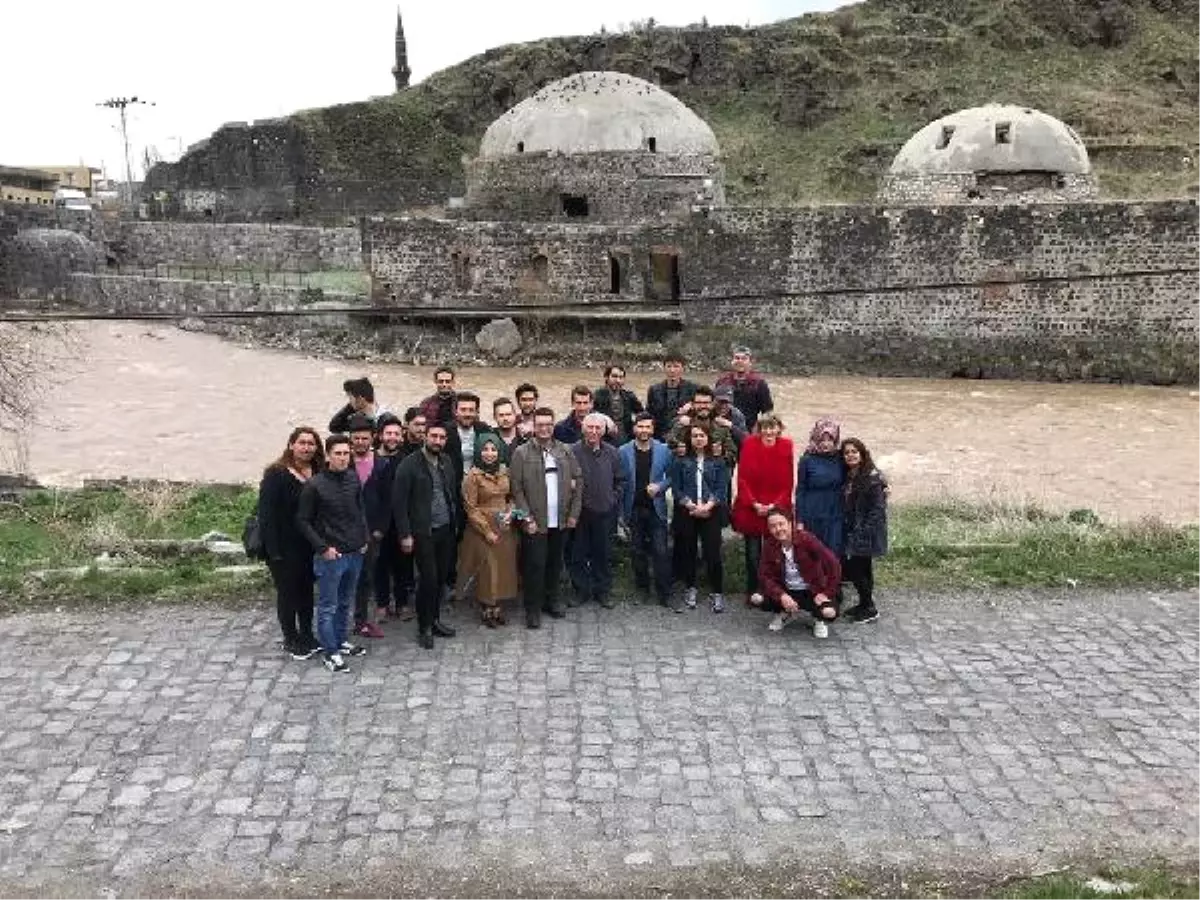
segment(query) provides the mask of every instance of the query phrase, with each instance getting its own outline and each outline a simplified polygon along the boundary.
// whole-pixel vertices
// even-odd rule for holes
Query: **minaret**
[[[392,71],[395,81],[396,90],[399,91],[409,86],[411,71],[408,65],[407,54],[407,48],[399,8],[397,14],[395,37],[395,64]]]

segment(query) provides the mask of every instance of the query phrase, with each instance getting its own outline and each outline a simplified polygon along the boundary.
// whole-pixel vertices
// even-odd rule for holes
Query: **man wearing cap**
[[[733,393],[733,405],[742,412],[746,423],[751,426],[756,422],[759,415],[773,410],[773,401],[767,381],[752,368],[752,355],[748,347],[741,346],[734,348],[731,364],[731,370],[720,376],[716,383],[716,387],[729,387]]]
[[[714,413],[713,420],[714,424],[728,428],[732,435],[735,445],[740,449],[742,442],[749,432],[744,414],[733,403],[734,394],[732,389],[728,386],[722,386],[714,389]]]

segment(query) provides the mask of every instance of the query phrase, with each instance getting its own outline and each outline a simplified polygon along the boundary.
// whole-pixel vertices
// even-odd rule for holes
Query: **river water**
[[[849,377],[778,377],[770,379],[777,407],[797,444],[819,414],[833,414],[843,422],[842,435],[862,437],[890,479],[895,502],[948,495],[1037,503],[1051,509],[1091,508],[1107,519],[1129,520],[1151,515],[1173,522],[1196,522],[1200,479],[1200,416],[1196,390],[1134,386]],[[305,422],[322,430],[343,399],[339,385],[348,377],[369,374],[385,407],[400,411],[432,392],[431,367],[321,360],[295,353],[240,346],[213,336],[142,324],[101,322],[70,326],[69,339],[59,346],[57,372],[46,392],[41,420],[19,439],[0,445],[0,469],[22,468],[47,484],[74,484],[86,477],[129,477],[251,482],[280,450],[291,427]],[[491,401],[527,379],[539,386],[543,401],[565,415],[572,384],[600,385],[600,370],[475,368],[459,370],[459,387],[479,392],[489,413]],[[656,374],[634,372],[627,382],[641,397]]]

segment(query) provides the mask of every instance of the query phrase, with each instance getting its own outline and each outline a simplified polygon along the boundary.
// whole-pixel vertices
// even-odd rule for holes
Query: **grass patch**
[[[1141,585],[1189,587],[1197,585],[1200,566],[1200,538],[1196,525],[1172,526],[1153,520],[1120,524],[1105,524],[1091,510],[1077,510],[1064,514],[1051,514],[1037,507],[948,501],[937,503],[893,507],[891,522],[891,553],[878,565],[880,584],[919,588],[954,586],[1006,587],[1039,586],[1107,587]]]
[[[1008,898],[1029,898],[1033,900],[1052,900],[1056,898],[1195,898],[1200,896],[1200,885],[1195,868],[1189,871],[1156,864],[1143,867],[1130,869],[1104,868],[1095,877],[1071,872],[1058,873],[1019,881],[1005,889],[1003,893],[990,895]]]
[[[257,499],[254,489],[148,484],[118,489],[49,490],[32,492],[14,501],[0,501],[0,610],[11,610],[35,602],[103,602],[152,598],[165,600],[203,595],[218,598],[258,591],[266,585],[266,571],[246,577],[218,571],[230,561],[205,556],[176,559],[151,558],[139,552],[135,542],[150,539],[194,539],[216,530],[236,540]],[[128,568],[105,568],[96,561],[102,553],[124,561]],[[71,570],[87,566],[81,577]]]
[[[32,492],[15,501],[0,502],[0,609],[18,607],[32,600],[114,601],[120,599],[232,596],[268,586],[265,570],[241,578],[217,570],[229,560],[195,557],[162,559],[139,552],[138,541],[149,539],[195,539],[215,530],[236,540],[257,499],[253,488],[136,484],[118,489],[50,490]],[[935,590],[999,587],[1195,587],[1200,579],[1200,533],[1195,526],[1172,526],[1153,521],[1130,524],[1105,524],[1090,509],[1055,515],[1037,507],[951,500],[892,507],[890,554],[877,564],[878,587]],[[745,578],[741,542],[735,538],[726,544],[726,580],[731,593],[737,593]],[[618,590],[633,589],[627,553],[618,550],[616,572]],[[126,568],[106,569],[95,562],[102,552],[127,562]],[[49,571],[74,567],[88,567],[84,574]]]

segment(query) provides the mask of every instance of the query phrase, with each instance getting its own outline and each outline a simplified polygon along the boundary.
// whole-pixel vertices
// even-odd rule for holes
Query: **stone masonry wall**
[[[284,312],[317,307],[323,303],[339,307],[357,306],[363,302],[359,296],[312,289],[274,285],[254,285],[181,279],[83,273],[70,275],[68,299],[82,309],[132,315],[203,316],[210,313],[271,311]],[[338,317],[339,324],[345,317]]]
[[[1030,172],[1012,173],[930,173],[926,174],[906,173],[882,175],[878,197],[880,203],[899,205],[919,205],[972,204],[991,205],[1007,203],[1067,203],[1087,201],[1096,197],[1098,192],[1095,177],[1089,174]]]
[[[138,222],[124,221],[110,234],[109,251],[121,265],[151,267],[159,264],[188,265],[218,268],[297,271],[362,268],[360,228],[323,228],[263,223],[241,224],[232,223],[208,224],[177,222]]]
[[[859,206],[770,209],[726,208],[687,222],[621,227],[407,220],[366,220],[363,243],[377,304],[431,306],[514,303],[670,301],[651,289],[651,253],[674,255],[678,262],[679,310],[688,340],[749,341],[789,368],[920,374],[948,374],[1186,382],[1197,378],[1197,205],[1189,201],[895,208]],[[619,255],[626,265],[619,295],[610,294],[610,258]]]
[[[393,305],[456,306],[533,305],[669,299],[669,285],[654,282],[650,255],[679,253],[679,240],[690,232],[689,226],[612,226],[541,223],[528,224],[414,219],[410,220],[368,220],[364,228],[364,255],[372,276],[372,298],[378,304]],[[680,259],[680,292],[701,292],[703,270]],[[615,259],[619,291],[612,291]]]
[[[80,265],[93,266],[100,253],[99,241],[104,238],[106,219],[96,214],[21,203],[0,202],[0,300],[59,295],[65,287],[66,273]],[[44,239],[26,240],[33,231],[72,231],[87,240],[48,241]]]
[[[564,220],[562,194],[587,197],[587,222],[623,223],[686,218],[701,194],[712,204],[724,204],[723,170],[719,161],[712,156],[622,152],[569,155],[554,153],[519,154],[500,157],[480,157],[467,164],[466,215],[473,218],[526,221]]]

